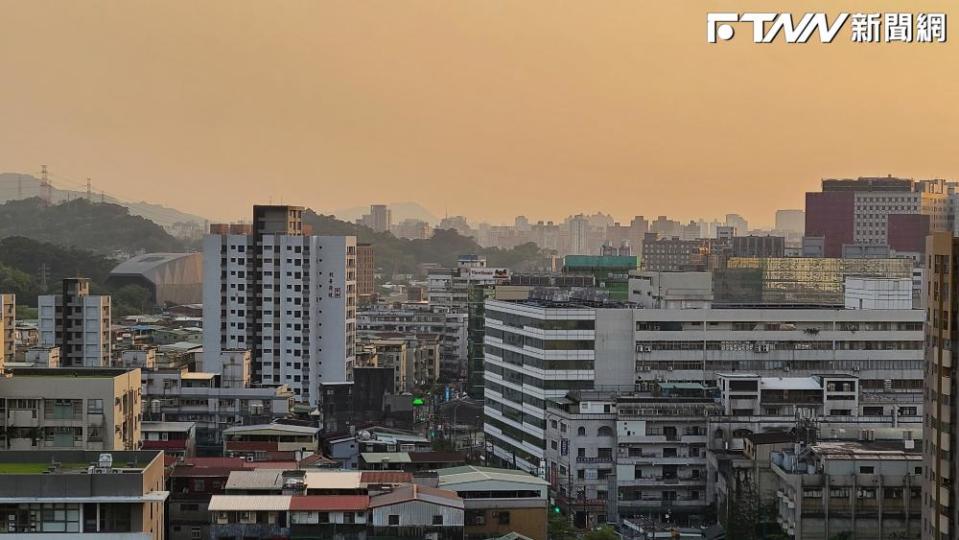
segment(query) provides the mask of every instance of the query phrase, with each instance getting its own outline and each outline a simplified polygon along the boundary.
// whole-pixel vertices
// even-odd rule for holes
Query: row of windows
[[[593,330],[595,327],[595,320],[546,320],[519,315],[488,310],[485,317],[490,320],[496,321],[504,325],[520,328],[527,326],[533,328],[544,330]]]

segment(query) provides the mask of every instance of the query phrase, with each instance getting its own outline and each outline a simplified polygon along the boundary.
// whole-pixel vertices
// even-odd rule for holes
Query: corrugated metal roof
[[[364,484],[400,484],[413,482],[413,476],[411,473],[402,471],[365,471],[361,473],[361,482]]]
[[[314,427],[283,424],[261,424],[259,425],[253,425],[235,426],[228,428],[223,431],[224,434],[246,433],[260,433],[267,434],[271,433],[282,434],[286,433],[303,434],[317,434],[320,430]]]
[[[308,495],[306,496],[293,496],[290,505],[290,510],[297,511],[365,511],[369,506],[370,497],[365,495],[332,495],[312,496]]]
[[[464,508],[464,502],[455,492],[447,490],[412,484],[397,487],[391,492],[372,497],[369,506],[373,508],[397,504],[410,501],[418,500],[444,506],[460,509]]]
[[[213,495],[207,508],[211,511],[287,511],[290,507],[292,496],[278,495]]]
[[[411,463],[412,461],[409,453],[403,452],[366,452],[361,454],[361,459],[367,463],[382,463],[386,462],[393,463]]]
[[[346,490],[359,489],[361,486],[361,472],[339,471],[307,471],[305,477],[305,482],[307,489],[339,489]]]
[[[490,480],[540,486],[545,486],[549,484],[543,479],[529,474],[524,471],[467,465],[466,466],[438,469],[437,473],[440,486]]]
[[[227,490],[265,490],[278,489],[282,488],[283,484],[282,470],[274,469],[260,469],[256,470],[249,470],[235,471],[230,474],[226,487]]]
[[[440,451],[425,451],[423,452],[409,452],[409,458],[414,463],[460,463],[465,462],[465,456],[463,453],[450,451],[446,452]]]

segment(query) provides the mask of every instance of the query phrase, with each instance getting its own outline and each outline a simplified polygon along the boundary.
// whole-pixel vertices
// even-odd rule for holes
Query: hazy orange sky
[[[253,202],[282,201],[327,210],[377,202],[417,201],[433,211],[503,221],[521,213],[535,219],[556,219],[571,213],[603,210],[623,221],[636,214],[711,217],[738,211],[757,225],[770,224],[775,208],[802,207],[804,190],[815,189],[821,176],[893,175],[959,178],[959,11],[954,0],[920,1],[623,0],[619,1],[374,0],[113,2],[0,1],[0,171],[38,172],[40,163],[66,178],[92,177],[95,185],[121,198],[158,202],[217,219],[248,218]],[[707,11],[840,11],[946,11],[950,16],[948,44],[851,44],[847,27],[833,45],[765,46],[752,44],[743,28],[732,42],[709,46],[704,38]]]

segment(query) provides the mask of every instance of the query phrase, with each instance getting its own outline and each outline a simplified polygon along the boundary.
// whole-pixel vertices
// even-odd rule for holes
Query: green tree
[[[548,522],[548,540],[576,540],[577,536],[576,532],[569,521],[569,517],[556,512],[550,512]]]
[[[619,536],[614,529],[608,526],[603,526],[588,532],[583,536],[583,540],[619,540]]]
[[[20,200],[12,200],[0,205],[0,237],[11,236],[21,236],[66,247],[79,248],[106,255],[112,255],[118,251],[125,254],[134,254],[138,252],[178,252],[184,250],[181,242],[169,234],[159,225],[143,217],[131,215],[126,207],[108,203],[95,203],[81,198],[46,207],[38,197]]]
[[[151,306],[149,300],[150,294],[148,290],[138,285],[129,284],[121,287],[112,293],[112,310],[115,316],[121,316],[144,313],[150,310]]]
[[[16,316],[17,320],[30,320],[38,318],[38,309],[21,304],[18,303],[16,306]]]

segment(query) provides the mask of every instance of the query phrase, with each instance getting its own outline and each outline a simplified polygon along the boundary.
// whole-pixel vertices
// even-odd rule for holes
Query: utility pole
[[[22,175],[18,175],[18,184],[17,199],[22,201],[23,197],[23,179]]]
[[[92,203],[92,200],[91,179],[89,177],[87,178],[86,179],[86,192],[87,200]]]
[[[52,201],[52,193],[51,184],[49,183],[47,165],[41,165],[41,196],[44,206],[49,206]]]

